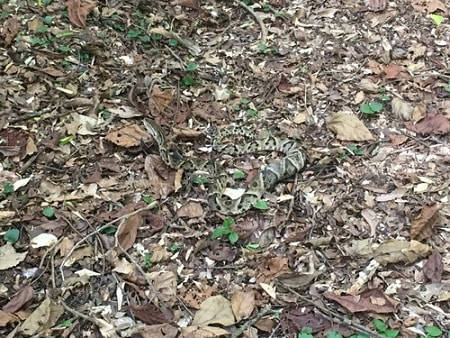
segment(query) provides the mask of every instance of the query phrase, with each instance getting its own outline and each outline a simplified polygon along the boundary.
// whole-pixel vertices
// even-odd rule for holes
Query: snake
[[[271,135],[263,138],[257,138],[254,132],[247,127],[233,125],[223,128],[217,129],[212,141],[212,149],[216,152],[232,156],[272,151],[276,151],[285,154],[281,158],[272,162],[265,166],[260,168],[255,176],[250,182],[243,193],[237,197],[224,194],[229,185],[229,177],[224,168],[219,166],[217,161],[206,160],[194,157],[187,157],[169,146],[161,126],[151,119],[145,118],[143,123],[147,133],[151,135],[159,150],[160,157],[167,166],[173,169],[182,169],[188,171],[203,170],[215,175],[214,181],[208,192],[208,200],[212,208],[224,215],[237,215],[245,212],[252,208],[257,201],[261,200],[263,194],[268,190],[272,189],[281,181],[291,177],[303,170],[306,164],[306,155],[304,149],[300,146],[299,141],[288,138],[282,138]],[[248,141],[237,144],[232,142],[224,143],[224,139],[240,135]]]

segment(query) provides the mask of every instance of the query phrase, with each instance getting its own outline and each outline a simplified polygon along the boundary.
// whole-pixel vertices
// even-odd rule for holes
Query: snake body
[[[144,125],[147,131],[157,143],[162,160],[170,167],[176,169],[182,168],[191,171],[205,168],[210,172],[214,171],[217,176],[212,187],[209,191],[209,201],[214,209],[225,215],[234,215],[242,213],[250,209],[262,196],[265,191],[274,187],[278,182],[294,175],[304,168],[306,160],[304,151],[295,140],[270,136],[257,140],[255,135],[249,128],[232,126],[218,130],[213,139],[213,150],[223,154],[236,155],[251,153],[259,153],[263,151],[277,151],[286,154],[282,158],[269,164],[259,171],[253,180],[249,183],[247,188],[240,197],[233,199],[223,194],[228,184],[228,175],[212,162],[194,158],[186,158],[179,153],[168,148],[164,134],[161,128],[154,120],[144,119]],[[244,144],[222,143],[225,138],[235,135],[243,136],[249,140]]]

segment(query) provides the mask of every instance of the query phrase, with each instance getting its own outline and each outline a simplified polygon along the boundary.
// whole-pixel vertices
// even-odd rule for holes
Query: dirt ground
[[[444,0],[342,1],[233,0],[109,1],[0,0],[0,186],[0,337],[206,337],[450,337],[449,173],[450,153],[450,46],[449,3]],[[231,126],[247,127],[260,137],[294,138],[308,156],[304,169],[265,192],[251,210],[230,217],[219,212],[208,202],[217,174],[166,166],[157,145],[144,126],[143,119],[151,119],[161,126],[172,157],[208,160],[229,176],[231,193],[242,192],[266,164],[280,161],[284,153],[270,152],[228,156],[211,150],[214,130]],[[239,145],[249,140],[232,136],[227,141]]]

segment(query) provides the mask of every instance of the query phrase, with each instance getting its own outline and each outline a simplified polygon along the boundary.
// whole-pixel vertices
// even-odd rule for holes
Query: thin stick
[[[143,211],[149,210],[155,208],[159,203],[155,201],[142,208],[121,216],[90,233],[84,237],[75,244],[64,258],[60,265],[60,273],[63,282],[65,280],[63,270],[64,272],[64,266],[68,259],[78,247],[88,239],[93,236],[99,233],[109,227],[113,224],[117,222],[125,219],[129,217],[137,214]]]
[[[265,45],[266,44],[267,36],[267,30],[263,22],[259,16],[253,11],[253,9],[241,1],[239,0],[234,0],[235,3],[242,7],[250,13],[255,19],[259,25],[261,30],[261,39],[260,43]]]

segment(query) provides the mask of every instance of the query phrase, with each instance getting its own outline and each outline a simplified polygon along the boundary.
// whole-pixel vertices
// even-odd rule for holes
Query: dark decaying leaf
[[[437,251],[433,251],[433,252],[428,258],[427,262],[424,264],[423,269],[424,274],[428,280],[429,280],[433,283],[440,283],[442,279],[442,275],[444,266],[444,264],[442,260],[442,256]]]
[[[307,327],[312,329],[312,333],[316,333],[327,329],[331,327],[331,322],[318,314],[313,312],[313,308],[307,307],[309,308],[291,308],[283,311],[280,317],[281,327],[284,333],[291,335],[298,332]]]

